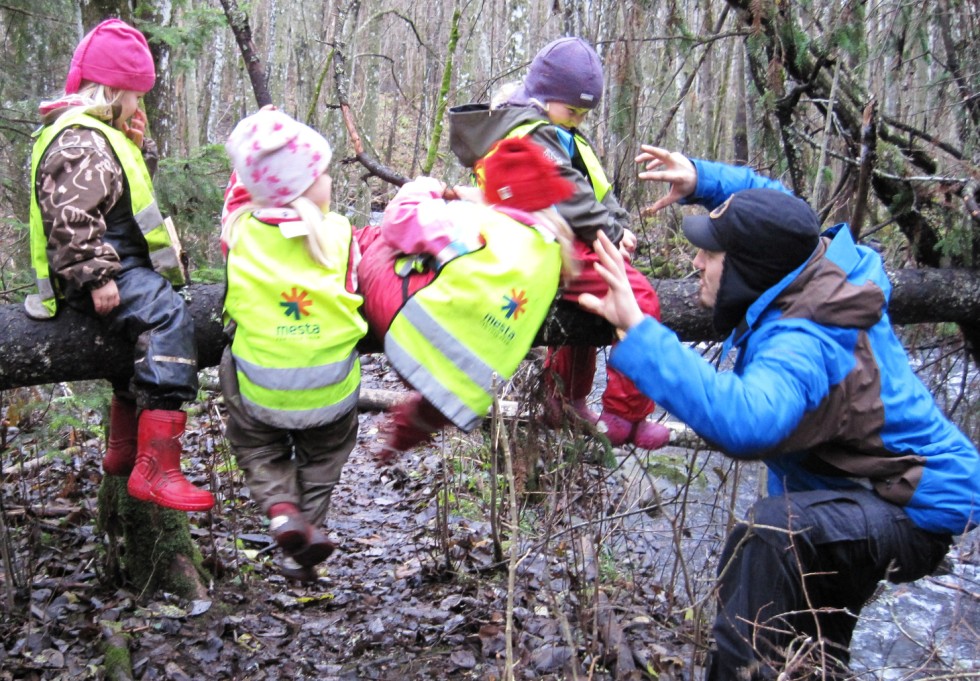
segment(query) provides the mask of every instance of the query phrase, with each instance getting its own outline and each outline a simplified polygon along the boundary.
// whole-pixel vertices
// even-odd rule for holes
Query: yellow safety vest
[[[601,202],[612,187],[606,176],[601,164],[593,149],[585,138],[576,132],[573,136],[577,152],[581,157],[585,166],[597,201]],[[538,120],[517,126],[509,131],[505,138],[525,137],[544,125],[551,125],[547,121]],[[477,182],[482,191],[484,187],[484,180],[481,165],[481,170],[477,172]]]
[[[559,284],[561,264],[560,247],[551,234],[539,231],[489,207],[473,206],[472,219],[484,239],[485,246],[445,262],[431,283],[414,294],[394,318],[384,341],[385,354],[396,371],[458,427],[468,432],[480,423],[492,403],[494,383],[508,381],[526,355],[555,298]]]
[[[328,268],[311,258],[303,237],[285,238],[278,226],[261,222],[249,214],[237,228],[239,237],[227,260],[227,289],[224,304],[224,313],[238,324],[232,346],[243,404],[252,417],[275,427],[297,430],[329,424],[356,407],[360,386],[360,365],[356,345],[368,330],[359,310],[364,298],[346,289],[352,234],[350,223],[342,216],[330,212],[326,217],[331,241],[325,245],[325,255],[336,266]]]
[[[50,276],[47,254],[47,237],[44,232],[37,190],[37,171],[41,160],[50,145],[65,128],[82,127],[96,130],[105,136],[122,168],[125,181],[129,189],[131,213],[146,242],[153,268],[177,287],[187,283],[180,257],[180,245],[170,220],[162,216],[154,196],[151,179],[140,149],[119,130],[87,114],[65,120],[61,119],[36,131],[32,155],[30,222],[30,236],[31,258],[38,290],[26,303],[29,315],[35,318],[53,317],[57,310],[57,289]]]

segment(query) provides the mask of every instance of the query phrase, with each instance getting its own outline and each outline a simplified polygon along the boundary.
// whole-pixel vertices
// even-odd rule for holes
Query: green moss
[[[109,542],[107,574],[120,578],[124,574],[138,594],[150,594],[162,589],[186,598],[195,596],[201,581],[195,582],[179,571],[170,570],[177,556],[185,556],[193,565],[199,578],[204,581],[208,575],[203,566],[203,557],[191,537],[187,514],[134,499],[126,491],[126,479],[106,475],[100,488],[97,526],[99,531],[106,534]]]
[[[129,637],[125,635],[118,635],[109,640],[104,647],[104,678],[108,680],[132,678],[133,673],[131,657],[128,646]]]

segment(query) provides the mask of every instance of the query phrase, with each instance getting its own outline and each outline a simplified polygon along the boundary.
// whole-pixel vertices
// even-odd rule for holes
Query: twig
[[[829,143],[831,129],[834,113],[834,103],[836,99],[842,60],[838,59],[835,66],[830,96],[826,111],[822,142],[817,163],[813,187],[810,194],[814,202],[819,201],[823,175],[822,171],[826,157],[827,148]]]
[[[520,546],[520,528],[511,450],[508,435],[500,418],[494,418],[491,455],[496,457],[501,449],[504,456],[509,505],[511,541],[509,551],[505,632],[506,659],[504,677],[508,681],[515,681],[514,666],[513,622],[514,614],[514,603],[516,587],[516,572],[520,562],[518,554]],[[493,409],[497,413],[499,408],[498,401],[495,395]],[[492,383],[496,384],[496,377]]]

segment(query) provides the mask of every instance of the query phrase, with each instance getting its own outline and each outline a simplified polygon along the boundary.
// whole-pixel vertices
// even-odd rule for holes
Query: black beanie
[[[724,267],[714,313],[714,323],[717,331],[727,333],[740,322],[747,309],[760,295],[809,259],[818,244],[820,231],[819,218],[806,202],[789,194],[771,189],[750,189],[736,193],[707,215],[685,217],[683,224],[684,235],[697,247],[726,254]]]

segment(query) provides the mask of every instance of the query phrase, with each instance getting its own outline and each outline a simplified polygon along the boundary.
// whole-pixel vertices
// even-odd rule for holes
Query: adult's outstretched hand
[[[627,276],[624,259],[619,250],[601,230],[593,247],[599,259],[593,266],[609,287],[607,293],[601,298],[589,293],[580,294],[578,301],[581,307],[606,319],[618,329],[626,331],[643,321],[644,315],[638,304]]]
[[[697,186],[697,172],[693,164],[684,154],[649,145],[641,145],[641,153],[634,159],[638,163],[644,163],[646,169],[637,175],[642,180],[664,182],[671,184],[669,193],[641,211],[643,215],[649,216],[672,204],[692,194]]]

